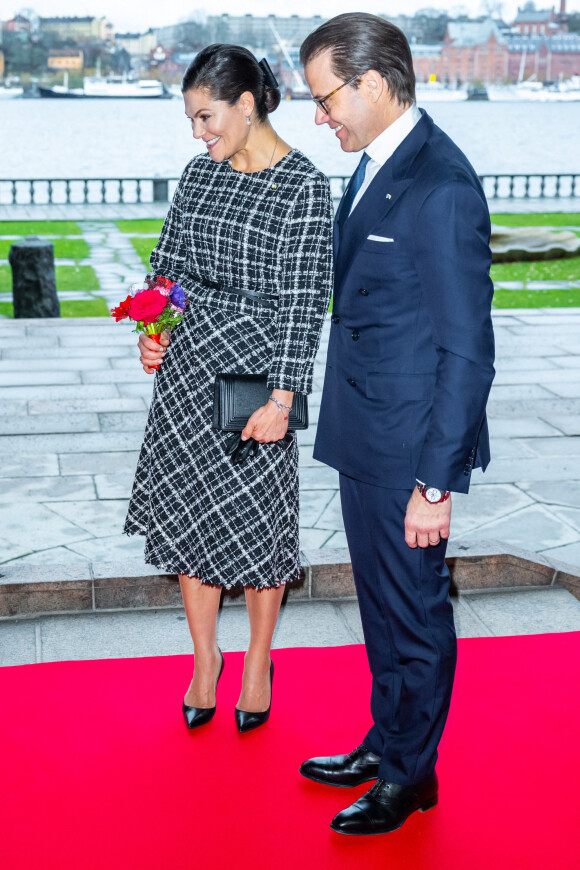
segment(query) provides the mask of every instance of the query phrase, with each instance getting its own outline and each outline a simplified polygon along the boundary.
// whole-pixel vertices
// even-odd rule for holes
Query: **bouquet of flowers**
[[[155,342],[159,343],[161,334],[165,330],[170,330],[182,321],[187,301],[183,288],[178,283],[162,277],[147,277],[143,285],[135,284],[131,286],[129,295],[115,308],[111,308],[111,314],[118,322],[127,318],[135,321],[136,325],[133,331],[137,333],[146,332]],[[159,370],[159,365],[153,367]]]

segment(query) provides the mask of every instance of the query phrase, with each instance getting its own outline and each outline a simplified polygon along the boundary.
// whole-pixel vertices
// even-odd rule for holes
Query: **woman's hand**
[[[154,374],[156,370],[152,367],[163,363],[163,357],[170,342],[171,333],[168,331],[163,331],[161,335],[159,344],[154,341],[150,336],[145,333],[140,333],[138,341],[138,345],[140,353],[140,362],[142,363],[144,370],[147,374]]]
[[[288,410],[280,411],[274,402],[268,401],[265,405],[259,408],[253,413],[241,434],[242,441],[252,438],[261,443],[273,442],[283,438],[288,430]],[[273,390],[271,394],[283,404],[291,406],[293,396],[292,392],[277,390]]]

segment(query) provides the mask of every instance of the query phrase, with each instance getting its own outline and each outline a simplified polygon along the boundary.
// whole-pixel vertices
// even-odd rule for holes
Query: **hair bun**
[[[267,112],[269,114],[275,111],[281,103],[281,95],[279,89],[277,88],[266,87],[264,91],[263,101]]]

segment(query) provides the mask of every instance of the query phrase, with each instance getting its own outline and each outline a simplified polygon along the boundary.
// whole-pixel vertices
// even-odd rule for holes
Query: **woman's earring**
[[[246,116],[247,125],[250,126],[251,126],[251,121],[250,116]]]

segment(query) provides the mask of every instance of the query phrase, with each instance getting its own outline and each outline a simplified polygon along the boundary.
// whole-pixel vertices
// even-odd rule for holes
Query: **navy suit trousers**
[[[389,782],[407,785],[420,782],[432,775],[437,757],[437,749],[449,710],[457,653],[453,611],[449,596],[449,572],[445,563],[446,541],[426,549],[409,547],[404,541],[404,521],[411,490],[390,489],[361,482],[340,474],[342,508],[361,614],[366,647],[372,678],[371,712],[374,723],[364,740],[365,747],[381,757],[379,777]]]

